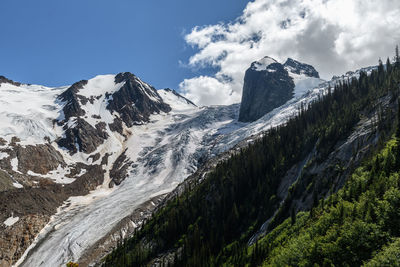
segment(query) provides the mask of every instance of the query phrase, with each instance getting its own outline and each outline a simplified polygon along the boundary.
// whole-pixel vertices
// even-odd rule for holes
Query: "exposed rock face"
[[[281,64],[272,58],[268,57],[264,57],[263,59],[253,62],[245,74],[242,98],[239,117],[239,121],[246,122],[252,122],[262,117],[262,116],[285,103],[293,97],[296,84],[302,81],[309,81],[309,77],[319,79],[319,74],[313,66],[288,58],[284,64]]]
[[[41,144],[36,146],[30,145],[24,146],[17,146],[16,149],[18,161],[18,170],[26,174],[29,170],[35,173],[42,174],[46,174],[50,171],[55,170],[60,165],[64,166],[66,165],[63,158],[61,154],[57,151],[49,144]]]
[[[57,141],[58,145],[66,148],[73,154],[79,151],[80,152],[88,153],[89,154],[95,151],[99,145],[101,145],[108,136],[106,132],[102,131],[99,127],[95,128],[81,118],[76,118],[76,125],[72,128],[67,128],[65,133],[65,137]]]
[[[125,82],[123,86],[116,92],[112,94],[112,98],[109,102],[107,109],[113,112],[119,113],[120,117],[125,124],[130,127],[136,124],[140,124],[149,121],[150,114],[164,112],[169,112],[171,109],[168,104],[164,103],[162,99],[154,88],[143,82],[134,75],[128,72],[118,74],[115,78],[115,83]]]
[[[149,121],[150,114],[164,112],[168,112],[172,109],[165,103],[154,88],[142,81],[138,77],[126,71],[115,76],[115,84],[123,84],[121,88],[112,93],[105,93],[104,95],[86,96],[79,92],[88,88],[84,87],[88,84],[88,80],[83,80],[74,84],[70,87],[58,97],[59,101],[65,102],[63,109],[63,115],[57,121],[58,125],[63,126],[65,132],[65,136],[57,141],[59,145],[69,150],[71,154],[78,152],[91,153],[109,137],[106,131],[107,125],[111,131],[117,132],[123,135],[123,125],[130,127],[137,124],[141,124]],[[85,120],[88,115],[83,107],[89,103],[92,104],[103,96],[105,96],[105,101],[106,109],[110,111],[114,117],[114,121],[108,124],[101,122],[94,127]],[[98,114],[91,114],[92,119],[100,120],[101,116]]]
[[[3,76],[0,76],[0,85],[3,83],[8,83],[16,86],[20,86],[21,84],[22,83],[11,81],[13,80],[10,80]]]
[[[82,104],[86,103],[87,99],[84,97],[78,94],[79,90],[83,88],[88,82],[87,80],[82,80],[80,81],[75,83],[59,96],[58,99],[61,101],[66,102],[66,103],[63,109],[64,114],[65,118],[60,122],[62,123],[69,120],[69,118],[73,117],[77,117],[85,115],[85,111],[81,108],[80,103],[80,102],[84,102]]]
[[[4,225],[0,225],[1,230],[0,233],[0,266],[10,266],[18,260],[22,256],[24,252],[31,242],[40,231],[46,224],[51,216],[41,215],[28,215],[22,217],[13,225],[8,227]]]
[[[2,191],[6,191],[14,188],[12,184],[12,181],[9,175],[5,172],[1,170],[0,171],[0,194]]]
[[[313,66],[303,63],[300,62],[290,58],[288,58],[284,65],[283,65],[288,72],[294,73],[300,75],[305,75],[309,77],[320,78],[319,74],[315,69]]]
[[[30,187],[25,187],[20,189],[14,188],[0,193],[0,224],[0,266],[10,266],[18,260],[33,241],[42,228],[48,223],[50,216],[54,214],[59,206],[71,196],[87,195],[91,189],[93,190],[104,181],[104,171],[101,165],[87,165],[79,163],[76,170],[85,169],[86,173],[82,175],[72,183],[64,185],[58,184],[49,184],[34,188]],[[20,218],[13,226],[8,226],[2,223],[11,216]]]
[[[247,70],[245,74],[242,98],[239,116],[239,121],[246,122],[251,122],[258,119],[275,108],[280,106],[292,98],[295,85],[284,66],[273,59],[268,57],[266,57],[261,60],[252,63],[251,67]]]
[[[126,177],[128,168],[133,162],[129,160],[125,154],[126,150],[125,150],[117,159],[114,163],[112,168],[110,171],[110,176],[112,180],[109,185],[110,188],[114,186],[115,183],[115,185],[119,185]]]

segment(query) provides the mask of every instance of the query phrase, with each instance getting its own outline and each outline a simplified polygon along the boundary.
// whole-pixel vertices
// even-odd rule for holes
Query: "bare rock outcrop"
[[[28,215],[20,217],[17,222],[10,226],[2,224],[0,226],[0,266],[10,266],[14,263],[20,258],[31,243],[31,242],[41,230],[45,226],[49,220],[50,216],[46,215],[40,215]]]
[[[37,145],[17,146],[16,149],[16,153],[18,160],[18,170],[24,173],[31,171],[38,174],[46,174],[50,171],[57,169],[59,165],[66,166],[66,164],[62,156],[54,147],[49,144],[41,144]]]

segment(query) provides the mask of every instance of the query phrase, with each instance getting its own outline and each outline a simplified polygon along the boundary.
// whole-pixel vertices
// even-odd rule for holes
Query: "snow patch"
[[[7,227],[14,225],[19,219],[19,217],[15,217],[12,216],[8,218],[3,222],[6,226],[9,226]]]
[[[158,94],[161,96],[162,100],[166,103],[171,107],[172,111],[183,111],[188,110],[197,109],[197,107],[191,103],[189,103],[186,99],[175,94],[171,90],[161,89],[163,90],[158,90]]]
[[[301,96],[317,87],[321,84],[325,83],[326,81],[322,79],[307,76],[303,74],[297,74],[290,72],[289,71],[289,75],[292,79],[295,84],[294,95],[295,98],[301,97]]]
[[[12,169],[15,173],[16,172],[22,174],[18,169],[18,158],[16,157],[12,159],[11,158],[11,162],[10,160]]]
[[[254,67],[253,69],[257,71],[265,71],[269,65],[273,64],[274,63],[279,63],[276,60],[267,56],[262,59],[258,61],[254,62]]]
[[[0,152],[0,160],[8,157],[9,155],[8,154],[4,152]]]
[[[17,188],[24,188],[22,187],[24,186],[19,183],[15,181],[14,183],[13,181],[13,186]]]

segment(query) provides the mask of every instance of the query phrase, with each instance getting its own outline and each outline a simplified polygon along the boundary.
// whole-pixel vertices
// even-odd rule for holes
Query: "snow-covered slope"
[[[295,84],[294,93],[294,97],[297,98],[303,95],[308,92],[311,88],[315,88],[324,83],[326,81],[320,78],[310,77],[303,74],[298,74],[290,72],[289,71],[289,75],[293,80]]]
[[[56,100],[57,96],[68,87],[52,88],[36,85],[28,85],[22,84],[18,86],[10,83],[0,83],[0,136],[9,141],[13,136],[17,136],[24,144],[31,143],[45,143],[44,137],[47,137],[54,141],[57,135],[53,126],[53,120],[58,117],[62,108],[62,104]]]
[[[174,103],[178,107],[167,114],[152,115],[150,123],[134,126],[130,130],[132,134],[124,144],[125,154],[129,160],[134,163],[128,167],[128,176],[119,186],[109,189],[105,186],[97,189],[87,196],[70,199],[67,205],[56,214],[39,237],[36,246],[31,247],[31,252],[21,266],[58,266],[70,260],[77,261],[88,248],[105,235],[121,220],[132,213],[132,211],[142,203],[154,197],[171,191],[188,176],[196,170],[200,157],[206,157],[214,144],[215,138],[226,125],[231,125],[236,116],[237,106],[198,108],[192,105],[182,105],[182,103]],[[170,101],[175,97],[168,92],[161,92],[161,96]]]

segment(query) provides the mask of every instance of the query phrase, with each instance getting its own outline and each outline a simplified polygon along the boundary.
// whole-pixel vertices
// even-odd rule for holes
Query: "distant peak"
[[[283,65],[288,72],[300,75],[305,75],[311,77],[320,78],[319,74],[314,67],[308,64],[303,63],[298,61],[291,58],[288,58],[284,64],[285,65]]]
[[[116,83],[123,82],[121,81],[127,80],[131,80],[137,78],[136,75],[133,74],[129,72],[122,72],[118,74],[115,77],[115,78]]]
[[[5,77],[0,75],[0,85],[3,83],[8,83],[16,86],[20,86],[22,84],[18,82],[15,82]]]

